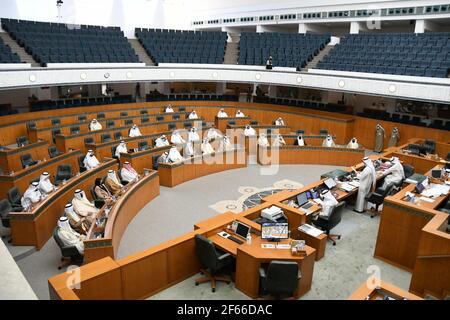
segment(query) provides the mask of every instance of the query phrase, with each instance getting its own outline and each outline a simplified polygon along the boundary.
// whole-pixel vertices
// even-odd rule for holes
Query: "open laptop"
[[[303,211],[308,214],[311,211],[309,210],[313,205],[313,204],[309,202],[307,194],[307,192],[304,192],[297,195],[297,200],[299,207],[299,209]]]
[[[329,190],[333,189],[337,184],[336,183],[333,178],[329,178],[325,180],[324,179],[324,183]]]

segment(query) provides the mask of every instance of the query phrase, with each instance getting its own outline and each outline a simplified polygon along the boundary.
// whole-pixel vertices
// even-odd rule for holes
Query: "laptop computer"
[[[308,197],[306,192],[304,192],[297,195],[297,201],[300,209],[306,213],[310,212],[307,210],[313,206],[313,204],[309,202]]]

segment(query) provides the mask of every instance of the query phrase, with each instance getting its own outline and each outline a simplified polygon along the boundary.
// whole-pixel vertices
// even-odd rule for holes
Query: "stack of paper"
[[[349,183],[344,183],[346,182],[339,184],[339,188],[340,188],[345,191],[348,192],[349,192],[355,189],[355,188],[357,188]]]
[[[304,224],[300,226],[299,225],[298,230],[308,234],[314,237],[316,237],[323,233],[323,231],[319,229],[314,227],[314,226],[308,224]]]

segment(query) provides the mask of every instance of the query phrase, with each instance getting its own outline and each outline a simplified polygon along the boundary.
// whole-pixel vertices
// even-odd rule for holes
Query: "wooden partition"
[[[45,141],[39,141],[25,146],[12,149],[9,148],[4,150],[0,150],[0,167],[4,173],[8,174],[12,171],[18,171],[22,170],[21,156],[25,154],[30,154],[34,160],[42,160],[50,158],[48,151],[49,144]]]
[[[229,122],[233,122],[238,126],[244,126],[251,123],[250,122],[253,120],[249,117],[241,117],[235,118],[237,117],[232,117],[222,118],[215,116],[215,127],[223,133],[225,134],[226,132],[227,126]]]
[[[142,173],[144,170],[144,168],[153,168],[153,156],[160,155],[169,150],[172,147],[172,145],[140,151],[134,153],[122,154],[120,160],[122,166],[124,162],[128,161],[137,172]]]
[[[70,165],[74,174],[79,173],[78,157],[82,155],[80,151],[76,150],[59,155],[54,158],[48,159],[45,161],[41,161],[35,165],[15,172],[13,175],[0,175],[0,198],[7,198],[7,194],[8,190],[14,187],[17,187],[21,193],[25,192],[32,180],[38,179],[44,171],[48,172],[51,176],[55,176],[59,165],[66,164]]]
[[[64,206],[73,199],[75,190],[80,189],[84,190],[89,199],[91,196],[88,187],[93,186],[96,178],[106,176],[108,169],[117,170],[117,162],[114,160],[109,160],[98,167],[89,171],[84,172],[67,181],[67,183],[58,187],[58,189],[41,202],[31,212],[18,212],[11,213],[11,227],[12,241],[13,245],[34,246],[39,250],[47,241],[50,238],[59,218],[64,214]]]

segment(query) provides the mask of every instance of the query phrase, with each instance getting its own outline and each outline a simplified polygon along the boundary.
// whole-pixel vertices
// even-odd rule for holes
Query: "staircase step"
[[[154,66],[155,64],[153,60],[151,58],[147,53],[145,49],[143,48],[138,39],[127,39],[133,49],[137,55],[139,59],[142,63],[144,63],[149,66]]]
[[[309,69],[314,69],[321,60],[335,47],[331,45],[327,45],[326,47],[319,52],[319,54],[314,57],[313,60],[308,63],[302,70],[302,71],[306,71]]]
[[[33,58],[32,56],[27,53],[23,47],[22,47],[15,41],[10,37],[8,33],[4,32],[2,32],[1,34],[0,32],[0,37],[3,41],[3,42],[9,46],[12,52],[17,54],[22,62],[28,63],[32,65],[30,66],[36,67],[40,66]]]

